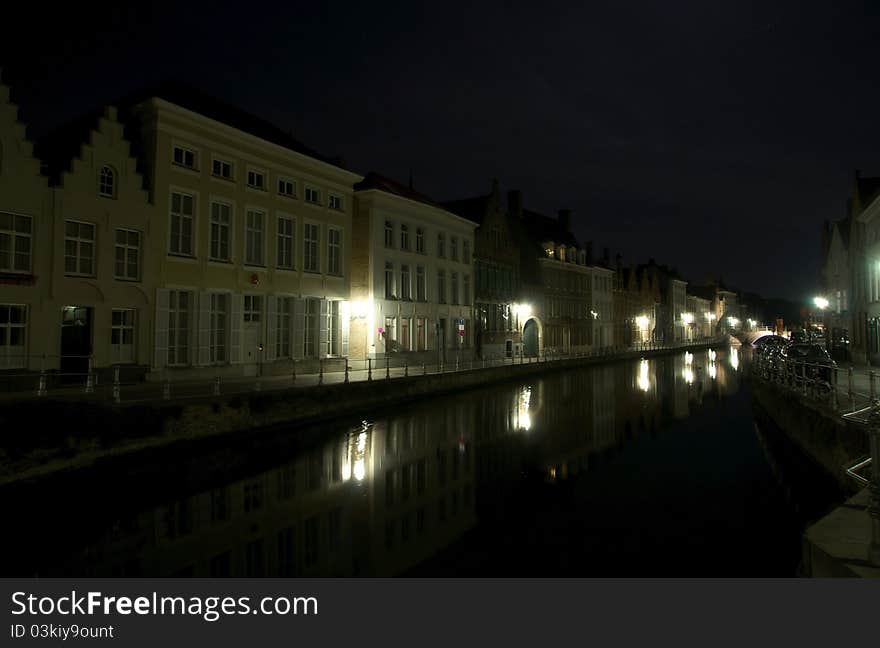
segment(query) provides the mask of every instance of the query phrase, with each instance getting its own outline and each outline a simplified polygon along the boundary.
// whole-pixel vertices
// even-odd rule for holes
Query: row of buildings
[[[818,319],[824,320],[830,345],[836,354],[860,362],[880,363],[880,177],[864,177],[856,170],[844,218],[823,223],[822,236],[823,263],[821,269],[821,285],[824,297],[828,301],[826,309]]]
[[[281,129],[184,86],[167,85],[126,99],[72,123],[36,143],[29,140],[7,86],[0,84],[0,370],[16,374],[46,370],[72,376],[117,367],[140,378],[268,375],[317,370],[317,363],[403,356],[415,362],[573,352],[653,341],[680,341],[708,336],[739,321],[735,293],[719,285],[694,288],[672,269],[653,262],[628,267],[576,239],[570,210],[551,217],[525,208],[521,192],[509,191],[504,199],[496,180],[485,195],[448,202],[435,201],[407,185],[375,173],[361,175],[303,145]]]

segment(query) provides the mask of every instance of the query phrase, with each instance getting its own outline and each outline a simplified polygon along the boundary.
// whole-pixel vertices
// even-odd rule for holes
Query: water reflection
[[[549,375],[523,384],[508,384],[404,407],[400,412],[323,435],[324,440],[275,459],[273,467],[241,478],[225,479],[214,469],[180,478],[180,493],[175,499],[137,510],[111,510],[98,525],[99,537],[77,541],[74,534],[65,546],[79,547],[68,556],[41,550],[5,558],[4,574],[95,576],[291,576],[395,575],[407,571],[461,538],[485,516],[508,501],[511,491],[533,475],[556,484],[589,469],[596,456],[647,433],[656,434],[669,418],[684,419],[700,407],[706,397],[723,398],[739,390],[738,358],[729,350],[731,372],[712,352],[687,353]],[[51,518],[51,503],[33,502],[33,510]]]

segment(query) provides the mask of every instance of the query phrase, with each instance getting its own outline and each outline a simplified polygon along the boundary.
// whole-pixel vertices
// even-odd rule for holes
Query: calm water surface
[[[459,576],[795,576],[800,562],[801,533],[808,522],[822,515],[839,497],[833,485],[754,411],[745,372],[747,350],[722,347],[713,355],[706,351],[564,372],[403,406],[391,411],[363,412],[368,426],[352,421],[197,451],[125,474],[102,472],[86,482],[38,492],[24,491],[4,505],[11,523],[5,530],[2,575],[135,576],[284,576],[407,575]]]

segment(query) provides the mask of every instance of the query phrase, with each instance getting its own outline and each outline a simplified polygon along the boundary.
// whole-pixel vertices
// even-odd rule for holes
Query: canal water
[[[618,576],[797,576],[803,529],[841,499],[835,487],[753,408],[747,372],[748,349],[729,347],[566,371],[437,398],[326,425],[206,448],[201,446],[132,471],[97,470],[90,479],[37,491],[24,489],[4,505],[7,518],[2,566],[3,576]]]

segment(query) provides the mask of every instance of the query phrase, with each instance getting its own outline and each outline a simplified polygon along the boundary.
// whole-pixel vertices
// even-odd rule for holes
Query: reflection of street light
[[[734,328],[738,325],[740,320],[738,318],[731,316],[727,317],[729,325],[733,328]]]
[[[820,296],[818,296],[813,299],[815,306],[822,310],[826,309],[829,305],[829,301],[825,298]]]
[[[694,319],[693,314],[689,313],[683,313],[682,316],[682,320],[684,324],[689,325],[693,322]]]

